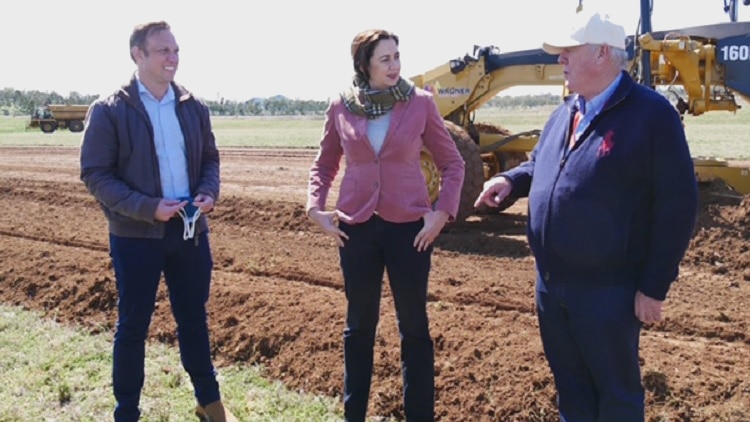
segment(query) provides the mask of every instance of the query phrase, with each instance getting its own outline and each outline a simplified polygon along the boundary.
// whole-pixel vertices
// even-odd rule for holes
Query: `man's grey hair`
[[[621,69],[626,70],[628,67],[628,55],[626,50],[616,47],[609,46],[610,53],[609,58],[612,64]],[[599,44],[589,44],[589,47],[594,51],[598,50],[601,45]]]
[[[626,50],[619,48],[614,47],[610,47],[611,53],[611,59],[613,63],[617,65],[621,69],[627,69],[628,65],[628,54]]]

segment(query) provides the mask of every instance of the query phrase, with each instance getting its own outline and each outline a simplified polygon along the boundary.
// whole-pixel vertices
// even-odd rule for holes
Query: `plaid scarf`
[[[359,76],[355,76],[352,87],[345,92],[341,93],[341,97],[347,109],[353,113],[371,119],[376,118],[385,114],[391,110],[397,101],[407,101],[413,92],[414,84],[407,80],[401,78],[396,85],[384,90],[374,90],[369,87],[369,82],[362,80]]]

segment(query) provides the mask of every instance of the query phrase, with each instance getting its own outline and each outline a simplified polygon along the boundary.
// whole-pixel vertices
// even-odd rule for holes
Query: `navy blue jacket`
[[[101,99],[92,104],[87,115],[80,153],[80,177],[101,206],[108,221],[110,234],[125,237],[162,238],[165,231],[165,223],[154,220],[156,208],[163,196],[151,122],[139,95],[137,82],[133,77],[129,83],[107,98]],[[200,193],[210,196],[217,202],[220,189],[220,160],[211,125],[209,111],[205,104],[180,85],[172,83],[176,101],[176,112],[184,137],[191,195],[195,196]],[[196,235],[208,229],[206,215],[201,215],[196,223]]]
[[[528,196],[528,240],[536,261],[539,283],[563,282],[568,283],[631,283],[647,296],[661,300],[665,298],[694,232],[697,215],[697,185],[692,161],[680,117],[674,107],[660,94],[649,88],[636,84],[626,72],[599,115],[595,117],[572,150],[567,149],[573,103],[570,97],[554,111],[545,126],[529,161],[502,174],[513,182],[512,196],[521,197]]]

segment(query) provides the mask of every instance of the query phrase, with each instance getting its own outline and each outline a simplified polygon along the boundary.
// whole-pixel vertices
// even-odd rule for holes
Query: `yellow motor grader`
[[[481,191],[484,181],[523,162],[538,141],[540,130],[512,134],[502,128],[474,122],[475,112],[503,90],[516,86],[560,86],[563,93],[565,81],[557,56],[548,54],[539,49],[502,53],[494,46],[475,48],[472,53],[410,78],[416,85],[432,92],[447,127],[466,163],[466,173],[458,216],[459,221],[473,213],[473,202]],[[710,111],[735,111],[740,108],[736,100],[738,95],[750,102],[750,22],[736,22],[736,0],[728,0],[735,16],[730,22],[658,32],[650,31],[650,0],[641,0],[641,34],[631,35],[627,44],[630,60],[629,74],[639,83],[653,87],[667,87],[676,99],[673,103],[681,115],[688,114],[697,116]],[[733,166],[722,160],[694,158],[696,176],[701,183],[719,179],[740,194],[750,193],[750,169]],[[431,197],[436,199],[439,188],[439,173],[427,151],[422,155],[422,166]],[[514,202],[510,197],[497,210],[502,211]]]

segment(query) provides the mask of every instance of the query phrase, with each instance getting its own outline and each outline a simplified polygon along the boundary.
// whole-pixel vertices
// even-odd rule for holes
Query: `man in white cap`
[[[475,204],[498,205],[506,196],[529,197],[527,237],[537,265],[536,304],[543,348],[556,384],[561,421],[572,422],[637,422],[645,420],[645,397],[639,367],[639,335],[643,324],[654,323],[662,319],[662,306],[692,236],[697,214],[697,183],[681,120],[675,108],[655,90],[636,84],[624,69],[627,62],[625,30],[601,13],[577,16],[575,29],[542,44],[546,53],[558,55],[570,93],[551,115],[528,161],[487,181]]]

